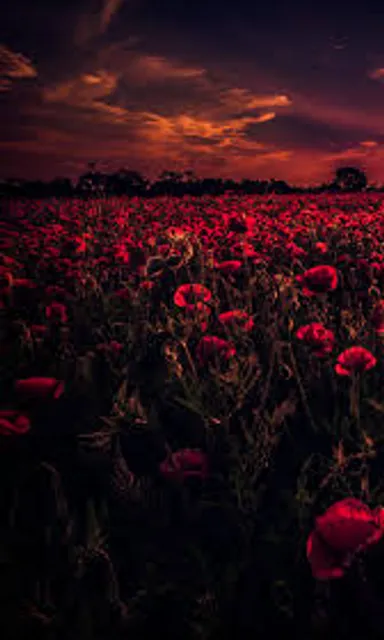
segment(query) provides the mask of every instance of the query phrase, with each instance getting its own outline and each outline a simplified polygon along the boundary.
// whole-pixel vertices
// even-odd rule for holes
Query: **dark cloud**
[[[374,179],[379,179],[383,164],[384,120],[382,105],[384,86],[384,53],[382,47],[383,7],[367,2],[356,10],[350,2],[309,3],[305,1],[256,3],[197,0],[188,4],[173,0],[38,0],[14,0],[0,18],[0,172],[47,177],[62,173],[78,174],[80,166],[90,157],[115,166],[128,159],[140,170],[156,171],[168,167],[180,168],[191,162],[196,170],[210,174],[219,171],[226,175],[278,176],[287,179],[317,181],[325,179],[338,161],[365,161]]]

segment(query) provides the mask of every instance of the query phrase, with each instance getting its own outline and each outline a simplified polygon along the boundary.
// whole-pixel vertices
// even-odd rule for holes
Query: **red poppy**
[[[219,314],[218,319],[224,326],[231,328],[240,328],[246,332],[251,331],[254,325],[253,317],[250,317],[248,313],[240,309],[235,309]]]
[[[123,345],[117,341],[113,340],[108,343],[98,343],[95,347],[97,351],[102,352],[113,354],[113,355],[118,356],[121,351],[122,351],[123,347]]]
[[[305,343],[314,348],[313,354],[320,357],[332,351],[334,345],[335,339],[334,333],[330,330],[326,329],[321,323],[314,322],[307,325],[305,325],[299,328],[296,333],[297,338],[304,341]]]
[[[57,302],[53,302],[47,306],[45,310],[45,314],[47,318],[54,321],[58,321],[64,323],[68,321],[67,310],[65,305]]]
[[[31,325],[30,329],[33,337],[39,338],[40,337],[44,337],[48,332],[48,327],[44,325]]]
[[[200,339],[196,351],[196,355],[198,360],[201,365],[210,363],[215,363],[216,358],[220,361],[226,361],[236,354],[236,350],[232,344],[226,340],[211,335],[209,336],[205,336]]]
[[[129,288],[122,288],[120,289],[115,291],[111,294],[111,298],[116,299],[126,300],[130,300],[132,298],[132,294]]]
[[[31,280],[26,278],[17,278],[19,279],[14,279],[12,283],[14,288],[27,289],[33,289],[37,288],[37,284]]]
[[[317,242],[315,243],[315,247],[320,253],[324,254],[327,253],[328,248],[326,243],[322,242]]]
[[[337,271],[333,266],[322,265],[311,268],[303,274],[296,277],[297,282],[303,285],[302,291],[304,295],[310,296],[315,295],[318,293],[324,293],[336,289],[338,282],[338,278]]]
[[[222,274],[227,275],[235,273],[240,270],[242,266],[242,262],[239,260],[225,260],[227,261],[220,262],[215,264],[215,268],[219,270]]]
[[[155,287],[155,283],[153,281],[149,280],[144,280],[139,284],[139,288],[143,290],[149,291]]]
[[[30,421],[28,417],[18,411],[14,410],[0,410],[0,435],[4,435],[23,434],[30,430]]]
[[[167,478],[181,481],[187,478],[194,477],[203,479],[207,477],[208,473],[208,459],[206,454],[200,450],[196,449],[182,449],[173,453],[165,460],[160,465],[160,471],[163,476]]]
[[[316,579],[323,580],[342,577],[346,569],[351,563],[355,554],[365,549],[370,545],[376,543],[382,536],[384,531],[383,526],[382,507],[373,510],[355,498],[347,498],[332,505],[323,515],[318,517],[314,528],[307,541],[307,557],[311,565],[312,573]]]
[[[1,269],[0,274],[0,288],[4,293],[9,291],[12,285],[13,281],[13,277],[11,272],[5,267]]]
[[[200,284],[186,284],[178,287],[174,295],[174,302],[177,306],[185,308],[191,310],[195,309],[198,302],[207,302],[211,300],[212,294],[210,290],[204,286]]]
[[[50,398],[57,399],[64,393],[65,387],[64,382],[55,378],[43,377],[31,377],[29,378],[16,380],[15,385],[15,390],[19,396],[24,399],[43,399]]]
[[[355,346],[346,350],[339,355],[337,359],[337,363],[335,366],[335,370],[338,375],[350,376],[354,373],[361,373],[372,368],[376,365],[377,360],[372,353],[363,347]]]

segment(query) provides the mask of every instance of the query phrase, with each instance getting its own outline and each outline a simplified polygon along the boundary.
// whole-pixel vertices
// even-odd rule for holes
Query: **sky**
[[[198,176],[261,179],[283,179],[295,185],[309,186],[331,180],[337,166],[352,165],[365,169],[370,183],[384,184],[384,3],[366,1],[358,7],[351,2],[324,0],[320,3],[266,0],[260,2],[211,0],[37,0],[13,0],[0,14],[0,178],[51,179],[61,175],[74,179],[86,170],[88,161],[96,161],[100,171],[113,171],[123,167],[140,171],[151,180],[165,170],[194,170]]]

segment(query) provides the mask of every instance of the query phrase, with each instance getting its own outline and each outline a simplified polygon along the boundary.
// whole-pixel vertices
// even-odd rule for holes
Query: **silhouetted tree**
[[[49,182],[11,178],[0,180],[0,198],[34,198],[83,196],[90,197],[99,197],[103,195],[154,197],[161,195],[181,197],[187,194],[194,196],[232,194],[288,194],[356,192],[364,191],[371,192],[384,192],[384,186],[376,183],[368,185],[365,173],[360,169],[348,166],[338,168],[333,181],[312,187],[291,186],[284,181],[273,178],[269,180],[256,180],[244,179],[237,181],[227,178],[198,178],[191,168],[181,172],[164,170],[157,180],[151,182],[139,172],[122,168],[114,173],[108,174],[96,170],[96,162],[92,161],[87,164],[87,171],[78,178],[77,184],[73,186],[70,179],[63,177],[58,177]]]
[[[108,193],[112,193],[118,195],[143,195],[148,187],[148,180],[143,177],[139,172],[133,170],[129,170],[122,168],[116,172],[108,176],[107,183],[107,189]]]
[[[285,181],[272,179],[268,186],[267,191],[268,193],[283,194],[291,193],[292,189],[291,188]]]
[[[343,167],[339,167],[336,171],[335,178],[333,184],[336,188],[336,190],[347,191],[353,191],[355,192],[364,190],[367,186],[367,178],[365,173],[360,169],[356,167],[348,166]]]

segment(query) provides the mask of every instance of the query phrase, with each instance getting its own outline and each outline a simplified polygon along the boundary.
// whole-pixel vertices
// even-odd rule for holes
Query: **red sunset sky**
[[[365,1],[358,7],[349,2],[265,2],[202,0],[187,3],[170,0],[13,0],[0,18],[0,176],[47,180],[57,176],[78,177],[89,160],[97,160],[101,170],[112,171],[122,166],[140,171],[150,178],[156,178],[162,170],[194,169],[199,176],[265,179],[276,177],[303,186],[330,180],[337,165],[350,164],[366,169],[369,181],[384,183],[384,4]]]

